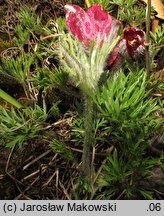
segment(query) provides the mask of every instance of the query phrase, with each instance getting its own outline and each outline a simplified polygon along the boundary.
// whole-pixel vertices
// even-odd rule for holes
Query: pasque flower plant
[[[92,168],[91,165],[91,148],[94,142],[93,131],[93,126],[94,122],[93,117],[93,103],[91,95],[93,95],[97,89],[100,78],[103,73],[105,68],[112,70],[120,67],[124,58],[127,59],[136,60],[140,56],[138,53],[144,50],[144,35],[143,31],[136,28],[130,28],[124,31],[122,40],[118,36],[118,30],[121,24],[118,20],[114,19],[103,9],[101,4],[94,4],[85,11],[80,7],[76,5],[65,5],[66,13],[66,23],[72,34],[75,38],[68,34],[62,42],[61,47],[63,57],[62,60],[64,65],[71,76],[84,93],[85,97],[85,114],[84,123],[85,133],[84,137],[83,158],[82,157],[83,165],[83,173],[90,177]]]
[[[94,125],[94,112],[92,96],[98,88],[100,78],[104,72],[104,68],[106,64],[107,57],[112,51],[118,42],[119,38],[117,34],[119,26],[119,22],[112,19],[110,15],[106,12],[105,12],[100,4],[95,4],[85,12],[83,9],[76,5],[66,5],[66,23],[72,33],[65,36],[61,43],[62,61],[66,69],[74,80],[75,84],[79,86],[82,91],[84,95],[85,101],[85,105],[84,126],[85,130],[84,137],[84,141],[82,163],[83,167],[82,168],[84,174],[88,176],[89,179],[91,179],[92,168],[91,165],[91,149],[94,144],[94,135],[93,131]]]

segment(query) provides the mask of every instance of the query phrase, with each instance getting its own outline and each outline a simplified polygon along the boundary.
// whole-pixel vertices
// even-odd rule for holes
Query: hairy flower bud
[[[77,37],[79,41],[83,43],[85,47],[89,47],[93,38],[95,42],[98,41],[101,46],[105,38],[108,38],[108,41],[111,42],[116,38],[118,33],[118,29],[120,25],[119,21],[115,19],[112,19],[110,15],[102,9],[102,5],[97,3],[93,5],[85,11],[80,7],[76,5],[65,5],[66,13],[66,23],[73,35]],[[112,70],[118,70],[121,66],[125,59],[129,61],[130,60],[135,61],[139,59],[143,56],[145,50],[144,43],[144,32],[139,29],[132,27],[124,30],[123,37],[117,44],[109,55],[106,62],[107,69]]]
[[[105,40],[103,39],[108,36],[110,32],[112,23],[112,19],[110,15],[106,12],[105,12],[100,4],[94,4],[85,12],[82,8],[76,5],[67,5],[65,6],[66,12],[66,23],[69,28],[74,36],[75,36],[82,42],[86,45],[90,45],[91,39],[95,40],[99,39],[101,43]]]

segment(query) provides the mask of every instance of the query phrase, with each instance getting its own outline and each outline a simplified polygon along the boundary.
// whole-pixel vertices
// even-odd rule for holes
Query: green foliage
[[[116,181],[118,181],[122,182],[126,180],[126,184],[128,177],[132,174],[131,172],[127,170],[127,168],[122,160],[118,156],[118,154],[116,150],[115,150],[112,155],[111,154],[108,158],[108,162],[107,165],[104,166],[104,171],[101,176],[101,180],[99,181],[103,181],[100,183],[104,186],[106,186],[107,182]]]
[[[60,18],[58,20],[58,25],[51,21],[43,28],[40,17],[35,15],[34,11],[26,7],[24,7],[17,15],[19,19],[19,24],[15,28],[15,36],[13,41],[17,48],[18,54],[7,60],[2,58],[3,65],[2,72],[18,80],[22,85],[24,89],[26,95],[30,100],[35,98],[39,105],[42,105],[43,94],[46,94],[46,90],[56,86],[64,86],[68,78],[68,74],[64,73],[61,69],[56,67],[56,64],[58,60],[54,61],[57,55],[58,50],[51,48],[57,45],[58,39],[58,28],[64,28],[65,24],[64,19]],[[53,62],[55,63],[50,63],[49,60]],[[43,34],[46,38],[44,40]],[[50,40],[48,34],[50,34]]]
[[[146,74],[144,70],[141,70],[138,74],[134,74],[131,72],[127,76],[122,72],[120,72],[119,76],[114,80],[108,80],[106,85],[102,87],[102,90],[98,93],[96,94],[95,98],[95,102],[100,110],[103,114],[104,116],[108,116],[111,119],[116,122],[121,122],[122,120],[127,121],[129,120],[148,119],[150,114],[156,111],[158,108],[154,99],[146,99],[149,93],[146,89],[148,82],[147,80],[146,82]]]
[[[35,15],[35,12],[28,7],[25,6],[18,14],[17,12],[17,15],[20,20],[21,26],[28,30],[29,32],[38,33],[38,34],[41,33],[42,30],[41,25],[41,19],[40,17]]]
[[[104,138],[106,131],[106,129],[105,131],[107,121],[99,116],[100,117],[98,117],[94,119],[93,128],[93,137],[94,135],[93,145],[95,145],[100,142],[104,142]],[[72,124],[71,137],[71,141],[79,145],[83,143],[84,133],[83,119],[80,117],[76,117]]]
[[[50,67],[44,66],[46,67],[40,68],[38,67],[35,74],[34,73],[31,79],[32,83],[33,82],[37,89],[40,88],[41,88],[50,87],[48,88],[59,86],[64,88],[68,80],[68,73],[66,73],[60,66],[59,68],[55,67],[52,69],[48,68]]]
[[[112,133],[114,137],[121,142],[120,146],[124,152],[127,145],[130,147],[126,151],[131,155],[135,154],[135,149],[140,145],[141,152],[137,153],[140,154],[142,151],[142,145],[145,145],[144,139],[154,132],[160,127],[161,121],[156,118],[153,113],[161,108],[157,104],[156,100],[148,97],[148,92],[146,89],[148,82],[146,79],[146,74],[144,70],[142,70],[137,74],[130,73],[126,77],[122,71],[115,80],[108,80],[107,83],[95,97],[95,102],[102,115],[110,122],[110,126],[106,129]],[[114,128],[118,128],[115,132]]]
[[[30,54],[25,54],[27,55],[21,55],[15,58],[12,58],[8,60],[3,60],[3,64],[5,67],[7,69],[2,71],[2,72],[7,74],[18,80],[21,84],[23,84],[25,83],[27,78],[30,71],[30,67],[34,60],[34,55]]]
[[[60,111],[58,107],[58,106],[60,103],[60,101],[56,101],[58,102],[54,102],[51,107],[48,111],[47,113],[49,118],[51,117],[54,118],[58,118],[60,115]]]
[[[75,118],[73,122],[72,127],[71,136],[72,134],[71,139],[71,141],[78,144],[78,145],[81,144],[82,144],[84,135],[83,119],[79,117],[78,117],[76,118]]]
[[[129,198],[131,199],[138,196],[139,197],[143,197],[146,199],[152,199],[152,192],[145,189],[143,185],[144,180],[148,179],[152,173],[154,165],[160,164],[160,160],[158,159],[146,158],[143,160],[141,156],[136,160],[136,158],[130,163],[125,157],[125,159],[119,156],[118,155],[117,151],[115,150],[112,155],[109,156],[107,162],[104,166],[103,170],[98,181],[99,185],[106,191],[102,194],[101,194],[99,198],[104,199],[109,199],[118,196],[118,194],[122,191],[124,191],[124,196],[125,198]],[[135,161],[135,166],[134,164]]]
[[[65,19],[61,17],[60,17],[56,20],[57,26],[57,30],[59,33],[63,32],[66,28],[66,26]]]
[[[113,154],[114,155],[109,156],[108,159],[106,166],[105,164],[101,174],[98,182],[100,187],[105,187],[105,192],[101,194],[99,198],[102,199],[109,199],[116,195],[121,191],[122,191],[129,186],[128,185],[129,176],[132,174],[130,170],[127,169],[127,166],[126,166],[124,161],[120,158],[119,157],[117,151],[115,150]]]
[[[110,1],[110,3],[115,4],[119,6],[123,7],[127,8],[125,7],[129,8],[135,4],[137,0],[129,0],[125,1],[121,0],[114,0]]]
[[[95,102],[103,117],[108,121],[108,125],[106,128],[106,133],[109,133],[112,140],[115,140],[117,151],[114,151],[108,158],[108,163],[106,164],[99,180],[99,184],[103,187],[105,187],[105,191],[101,198],[105,198],[108,199],[116,196],[119,192],[124,191],[124,196],[127,198],[133,198],[134,194],[149,199],[151,198],[149,191],[146,191],[142,185],[142,181],[149,178],[155,165],[160,164],[160,160],[152,158],[146,157],[146,149],[149,147],[151,135],[161,127],[162,122],[154,116],[154,112],[160,109],[156,100],[148,97],[149,92],[146,88],[148,83],[146,80],[146,74],[143,69],[136,74],[130,72],[126,77],[122,71],[114,80],[108,80],[106,84],[95,96]],[[129,184],[130,178],[133,183]]]
[[[28,143],[28,140],[32,139],[38,136],[43,127],[43,123],[46,119],[47,117],[46,108],[44,107],[43,109],[36,105],[34,108],[29,107],[21,110],[16,110],[12,107],[11,110],[0,107],[0,123],[1,121],[0,128],[0,134],[1,140],[4,140],[6,144],[5,143],[6,147],[11,147],[18,144],[19,148]]]
[[[16,36],[17,34],[17,38],[13,38],[15,39],[13,40],[17,47],[18,46],[19,48],[20,45],[23,46],[29,38],[29,31],[27,29],[23,29],[25,28],[21,25],[17,25],[19,26],[16,26],[15,31]]]
[[[142,8],[144,7],[142,5],[138,4],[136,0],[129,0],[125,1],[119,0],[113,0],[109,3],[113,5],[113,7],[117,6],[118,8],[117,14],[117,18],[123,21],[124,21],[129,24],[129,23],[135,26],[135,25],[142,24],[145,20],[146,10]],[[133,13],[133,17],[132,15]]]
[[[73,160],[74,158],[74,157],[73,153],[71,149],[70,150],[68,146],[66,149],[66,145],[62,142],[57,140],[54,140],[50,145],[50,146],[53,150],[54,152],[60,154],[60,155],[68,160]]]
[[[127,76],[121,71],[118,76],[112,79],[108,79],[105,85],[97,91],[93,98],[98,110],[101,111],[95,117],[93,130],[95,142],[94,145],[101,145],[101,150],[106,146],[107,150],[114,142],[115,150],[107,157],[107,161],[98,179],[98,186],[96,187],[99,193],[95,192],[93,196],[97,199],[116,199],[123,191],[123,197],[126,199],[130,199],[143,197],[145,199],[152,199],[152,192],[145,188],[143,182],[149,179],[152,174],[153,168],[161,163],[159,158],[155,158],[147,156],[147,150],[149,148],[151,137],[162,125],[162,121],[153,115],[158,110],[160,110],[157,100],[149,97],[150,91],[147,90],[147,87],[150,82],[146,79],[146,73],[143,69],[134,73],[130,72]],[[74,142],[78,143],[82,143],[84,130],[82,126],[82,120],[78,119],[75,119],[72,132]]]
[[[110,8],[111,2],[111,0],[91,0],[89,1],[91,5],[97,3],[101,4],[106,11],[109,12],[111,11],[111,6]]]
[[[164,42],[164,36],[163,38],[164,32],[164,24],[163,24],[157,28],[155,32],[150,32],[151,39],[152,43],[152,57],[154,58],[159,52],[160,50],[161,52],[161,59],[163,58],[164,52],[163,46]],[[160,59],[160,56],[159,57]]]
[[[151,33],[151,37],[155,45],[159,45],[158,46],[163,44],[164,42],[164,37],[163,39],[164,31],[164,24],[162,24],[162,25],[158,27],[154,33],[153,32],[149,32]]]
[[[72,191],[72,198],[76,200],[92,200],[96,192],[95,188],[92,184],[88,183],[88,178],[87,180],[86,176],[80,176],[77,180]]]
[[[42,33],[42,28],[41,19],[40,17],[35,15],[34,11],[27,7],[24,7],[18,14],[17,12],[17,16],[19,20],[19,24],[15,27],[14,32],[15,30],[15,37],[13,40],[13,41],[19,48],[20,46],[22,47],[29,39],[31,35],[34,37],[34,40],[38,40],[37,36]]]

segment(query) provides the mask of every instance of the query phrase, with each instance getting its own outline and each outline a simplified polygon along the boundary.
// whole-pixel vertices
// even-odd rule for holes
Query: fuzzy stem
[[[87,176],[89,181],[90,178],[91,180],[91,149],[93,145],[94,140],[93,127],[93,102],[92,98],[88,95],[86,93],[85,98],[85,108],[84,125],[85,130],[84,141],[83,151],[82,162],[82,168],[83,174]]]
[[[147,0],[147,4],[146,15],[146,31],[145,46],[146,62],[146,66],[147,76],[149,79],[150,75],[150,53],[149,55],[150,51],[149,53],[150,39],[150,23],[151,7],[151,0]]]

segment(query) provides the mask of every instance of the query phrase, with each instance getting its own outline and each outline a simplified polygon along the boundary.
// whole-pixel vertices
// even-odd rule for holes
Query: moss
[[[6,25],[6,19],[5,21],[6,13],[6,7],[1,5],[0,8],[0,28],[4,25]],[[0,32],[0,40],[8,40],[9,39],[8,34],[4,32]]]
[[[9,35],[5,32],[0,32],[0,41],[8,41],[9,39]]]
[[[2,15],[0,10],[0,26],[3,25],[5,25],[6,22],[5,21],[3,18],[3,15]]]
[[[11,43],[7,41],[4,41],[0,39],[0,53],[4,50],[10,47],[11,47]]]
[[[4,10],[4,7],[1,7],[0,12],[0,26],[5,24],[6,22],[4,18],[5,16],[5,11],[7,10]]]

